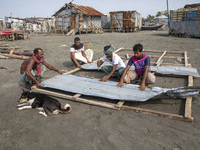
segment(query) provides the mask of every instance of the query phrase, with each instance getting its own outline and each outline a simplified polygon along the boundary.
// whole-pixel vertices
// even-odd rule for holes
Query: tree
[[[156,17],[161,16],[163,14],[160,12],[161,11],[157,12]]]
[[[147,20],[151,21],[155,19],[155,17],[150,15],[150,13],[147,18]]]

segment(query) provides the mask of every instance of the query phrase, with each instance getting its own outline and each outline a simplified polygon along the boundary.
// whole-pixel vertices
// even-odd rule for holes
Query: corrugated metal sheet
[[[59,29],[63,30],[76,29],[91,29],[101,28],[101,17],[103,14],[91,7],[78,5],[73,4],[69,3],[71,4],[66,4],[58,11],[53,15],[56,16],[56,26],[59,31]]]
[[[125,84],[123,88],[119,88],[115,86],[119,83],[117,82],[102,82],[97,80],[80,77],[69,75],[57,75],[55,77],[42,82],[41,84],[43,87],[47,87],[55,89],[57,89],[74,93],[77,93],[85,95],[101,97],[110,99],[115,100],[137,101],[145,101],[149,99],[172,98],[184,98],[187,96],[197,96],[199,95],[200,87],[188,87],[184,88],[182,87],[170,89],[162,88],[158,87],[146,88],[144,92],[139,90],[140,85],[129,84]]]
[[[111,27],[114,28],[141,28],[142,20],[141,14],[140,14],[136,11],[118,11],[114,12],[110,12],[109,15],[110,13],[111,23]]]
[[[187,12],[189,11],[184,11],[184,8],[183,11],[175,10],[177,11],[170,11],[170,25],[169,34],[171,35],[183,37],[200,37],[200,9],[199,11],[195,11]]]
[[[180,75],[189,76],[200,77],[198,72],[196,68],[192,67],[176,66],[150,66],[151,71],[161,74],[169,74]],[[82,65],[82,69],[89,70],[97,70],[98,68],[96,63],[90,63]],[[103,66],[110,65],[112,65],[108,62],[105,62],[100,68]],[[135,67],[133,66],[131,66],[130,70],[135,70]]]
[[[74,6],[85,14],[92,16],[102,16],[105,15],[100,12],[91,7],[87,6],[75,5],[74,3]]]

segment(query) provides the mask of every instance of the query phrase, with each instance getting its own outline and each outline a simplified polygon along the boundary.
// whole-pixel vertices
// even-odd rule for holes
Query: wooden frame
[[[127,110],[141,113],[145,114],[149,114],[174,119],[190,122],[192,122],[194,118],[191,116],[192,98],[193,97],[187,97],[185,104],[185,111],[184,115],[178,115],[169,113],[165,113],[160,111],[156,111],[152,110],[139,108],[137,107],[125,106],[123,105],[125,101],[118,101],[118,103],[116,104],[105,102],[98,101],[94,100],[88,100],[83,98],[79,98],[81,97],[81,94],[76,94],[73,96],[68,95],[66,94],[62,94],[57,92],[53,92],[45,89],[40,89],[35,86],[31,87],[32,91],[38,92],[58,97],[75,101],[89,104],[94,105],[100,106],[112,109],[119,110]],[[179,54],[184,54],[185,66],[190,66],[191,68],[191,64],[188,64],[188,61],[187,52],[182,52],[158,51],[151,51],[145,50],[145,52],[155,52],[162,53],[162,54],[157,61],[158,62],[153,62],[154,64],[161,65],[163,61],[164,56],[166,53]],[[188,86],[193,86],[193,78],[192,76],[188,76]],[[76,69],[70,71],[64,74],[71,74],[81,70],[80,68],[76,68]],[[115,51],[114,53],[118,53],[119,51],[129,50],[133,50],[131,49],[126,49],[122,47]],[[126,53],[119,53],[121,55],[126,55]],[[174,64],[172,65],[176,65],[178,64]],[[97,62],[97,59],[96,61],[93,62]]]

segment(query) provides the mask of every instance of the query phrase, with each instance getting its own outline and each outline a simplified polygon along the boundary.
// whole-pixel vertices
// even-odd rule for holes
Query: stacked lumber
[[[33,52],[32,54],[33,50],[27,49],[18,48],[17,46],[13,47],[9,47],[11,46],[7,44],[2,45],[4,44],[0,45],[0,59],[7,59],[11,58],[22,59],[22,60],[27,59],[31,56],[32,56]]]

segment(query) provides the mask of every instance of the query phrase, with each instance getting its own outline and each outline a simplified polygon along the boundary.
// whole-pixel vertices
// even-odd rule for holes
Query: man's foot
[[[149,88],[152,87],[152,84],[147,84],[148,89]]]
[[[26,82],[26,86],[25,87],[29,90],[31,90],[32,84],[31,84],[28,82]]]
[[[72,68],[76,68],[76,65],[73,65]]]

